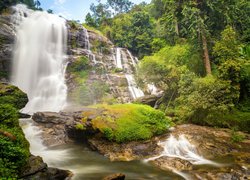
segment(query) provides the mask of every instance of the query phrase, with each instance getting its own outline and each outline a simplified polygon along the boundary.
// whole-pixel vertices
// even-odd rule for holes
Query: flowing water
[[[21,89],[28,94],[29,102],[23,110],[26,113],[33,113],[39,111],[54,111],[56,112],[60,110],[66,105],[67,89],[64,78],[66,63],[66,47],[67,31],[65,23],[65,20],[55,15],[49,14],[45,12],[28,10],[22,5],[15,6],[17,12],[14,16],[21,20],[20,25],[17,23],[17,38],[15,44],[15,48],[13,56],[12,82]],[[24,11],[23,14],[19,12]]]
[[[185,137],[184,135],[180,135],[179,138],[176,138],[172,135],[170,135],[170,136],[166,141],[160,142],[157,144],[163,147],[163,149],[162,153],[158,156],[147,159],[146,161],[151,161],[165,156],[170,157],[178,158],[189,161],[190,162],[193,164],[197,165],[208,164],[216,166],[218,166],[220,165],[212,161],[206,159],[198,154],[198,153],[195,146],[190,143]]]
[[[35,155],[40,155],[49,166],[58,168],[71,170],[74,174],[73,180],[90,180],[101,179],[106,176],[115,173],[122,173],[126,174],[126,180],[144,179],[145,180],[160,180],[183,179],[177,175],[172,172],[168,172],[162,171],[157,168],[152,166],[149,164],[142,161],[120,162],[110,162],[109,159],[101,155],[96,152],[92,151],[87,147],[83,145],[77,144],[70,144],[49,148],[45,147],[42,143],[40,136],[39,138],[40,131],[37,127],[32,125],[31,120],[21,119],[20,121],[24,130],[26,137],[29,141],[31,146],[31,152]]]

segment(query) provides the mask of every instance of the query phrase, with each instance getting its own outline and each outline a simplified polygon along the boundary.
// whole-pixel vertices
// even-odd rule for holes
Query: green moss
[[[27,95],[17,88],[17,87],[10,85],[2,83],[0,83],[0,104],[10,104],[15,107],[15,108],[20,109],[24,107],[28,101],[28,99]]]
[[[22,168],[27,162],[27,160],[30,154],[29,149],[29,144],[25,138],[24,134],[21,128],[18,123],[18,112],[15,108],[8,104],[4,105],[0,105],[0,160],[0,177],[5,178],[16,178],[20,172]]]
[[[119,104],[115,105],[99,105],[95,106],[95,107],[104,109],[103,113],[99,116],[92,120],[92,124],[95,129],[99,129],[107,139],[121,143],[124,142],[136,140],[143,140],[151,138],[152,136],[161,134],[169,128],[171,123],[169,119],[165,116],[163,112],[154,109],[150,107],[145,105],[131,104]]]

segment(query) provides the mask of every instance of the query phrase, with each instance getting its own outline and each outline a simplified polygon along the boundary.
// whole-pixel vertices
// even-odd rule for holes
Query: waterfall
[[[128,84],[128,89],[132,98],[133,99],[135,99],[144,96],[144,95],[143,91],[137,86],[133,73],[134,75],[134,67],[136,66],[136,62],[132,55],[128,50],[121,48],[117,47],[115,53],[116,51],[116,56],[115,61],[116,67],[122,69],[125,74]]]
[[[116,48],[116,64],[117,68],[123,69],[122,62],[121,52],[121,48]]]
[[[65,20],[55,15],[50,14],[46,12],[28,10],[24,5],[17,5],[15,8],[16,12],[14,20],[21,20],[20,25],[17,24],[17,38],[15,44],[15,49],[13,53],[12,82],[21,89],[28,94],[29,102],[23,110],[26,113],[33,113],[39,111],[60,111],[66,104],[67,89],[64,78],[65,74],[66,64],[67,28],[66,30]],[[23,10],[23,14],[19,12]]]
[[[190,143],[185,137],[184,135],[180,135],[179,138],[176,138],[172,135],[170,135],[170,136],[166,141],[160,142],[159,143],[160,146],[164,148],[163,149],[162,153],[158,156],[147,159],[145,160],[147,161],[151,161],[165,156],[170,157],[178,158],[189,161],[190,163],[198,165],[204,164],[208,164],[216,166],[218,166],[218,164],[212,161],[206,159],[200,155],[198,153],[195,146]]]

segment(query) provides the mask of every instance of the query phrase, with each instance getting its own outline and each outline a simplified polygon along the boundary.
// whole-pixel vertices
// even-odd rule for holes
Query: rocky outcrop
[[[135,100],[135,103],[145,104],[151,106],[151,107],[155,107],[157,105],[157,101],[163,96],[163,94],[159,94],[157,95],[147,95],[139,98]]]
[[[14,46],[15,36],[15,32],[14,27],[11,23],[11,12],[7,12],[9,13],[1,14],[0,17],[0,81],[8,81],[8,78],[10,73],[12,53]]]
[[[71,178],[73,175],[70,171],[58,169],[56,168],[47,167],[47,164],[43,162],[42,158],[38,156],[35,156],[31,155],[28,161],[26,166],[22,168],[24,169],[20,176],[20,178],[25,180],[42,179],[60,180],[65,179],[63,180],[71,179]]]

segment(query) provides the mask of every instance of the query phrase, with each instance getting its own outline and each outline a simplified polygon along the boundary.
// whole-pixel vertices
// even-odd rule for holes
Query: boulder
[[[162,96],[162,94],[157,94],[159,95],[147,95],[139,98],[134,101],[137,103],[144,104],[148,105],[152,107],[155,107],[156,103]]]

